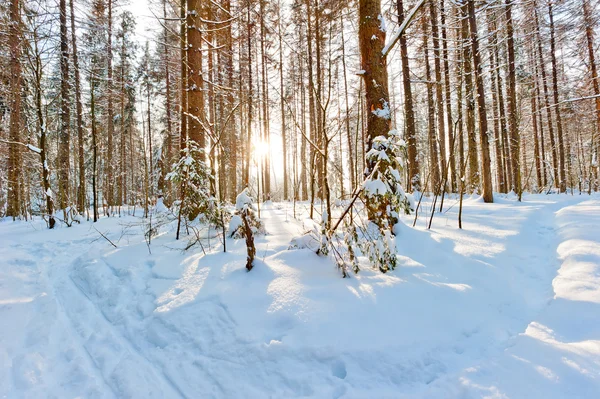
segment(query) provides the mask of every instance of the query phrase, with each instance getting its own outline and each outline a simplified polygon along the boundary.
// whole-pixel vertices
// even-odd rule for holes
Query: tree
[[[19,0],[11,0],[9,11],[9,28],[8,43],[10,54],[10,58],[9,67],[10,71],[9,80],[9,107],[10,111],[9,130],[9,150],[7,167],[8,171],[8,190],[7,209],[6,216],[11,216],[13,220],[21,215],[21,196],[22,188],[20,184],[21,162],[21,149],[19,145],[20,140],[21,118],[21,55],[22,51],[21,42],[21,28],[20,5]]]
[[[479,122],[479,132],[482,164],[481,168],[482,176],[483,199],[487,203],[493,202],[491,167],[487,121],[487,117],[485,99],[485,93],[483,81],[483,72],[481,64],[481,58],[479,50],[479,44],[477,32],[477,24],[475,14],[474,0],[467,0],[468,18],[470,31],[471,49],[473,60],[477,98]]]

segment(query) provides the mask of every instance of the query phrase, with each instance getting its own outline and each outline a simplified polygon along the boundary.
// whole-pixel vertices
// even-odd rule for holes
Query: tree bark
[[[482,177],[482,191],[484,202],[489,203],[493,202],[493,192],[491,172],[491,165],[488,133],[484,86],[483,81],[483,73],[481,63],[477,33],[477,26],[475,12],[474,0],[467,0],[467,6],[468,10],[473,63],[477,93],[477,98],[479,121],[479,130],[481,153],[482,163],[481,167]]]
[[[204,126],[205,122],[203,67],[203,58],[202,51],[203,45],[202,30],[201,32],[203,3],[201,0],[188,0],[187,23],[188,53],[187,51],[188,65],[188,105],[187,109],[188,117],[188,126],[187,131],[189,141],[194,141],[200,150],[198,156],[200,161],[205,161],[205,151],[206,143]]]
[[[594,52],[594,29],[595,25],[592,19],[591,14],[589,0],[584,0],[583,4],[584,20],[586,35],[586,40],[588,49],[589,65],[594,95],[596,96],[595,101],[596,124],[592,139],[592,144],[595,144],[596,148],[592,148],[590,158],[592,160],[594,151],[595,151],[597,160],[600,155],[600,86]],[[598,166],[595,169],[595,179],[594,190],[598,191]],[[592,183],[590,178],[588,191],[591,192],[592,187]]]
[[[359,46],[360,50],[362,75],[365,89],[365,97],[367,112],[367,143],[366,154],[372,147],[373,139],[378,136],[388,137],[391,126],[389,103],[387,66],[385,57],[382,52],[385,42],[386,33],[380,28],[381,0],[359,0]],[[387,206],[385,201],[376,202],[369,199],[367,203],[368,218],[381,227]],[[368,160],[366,171],[367,176],[371,174],[375,166],[372,160]]]
[[[520,137],[518,127],[517,102],[516,83],[515,58],[514,47],[514,37],[512,15],[512,6],[513,0],[505,0],[505,12],[507,36],[508,72],[508,87],[507,94],[508,98],[510,143],[510,156],[512,175],[512,188],[521,200],[522,190],[521,175],[519,162],[520,156]]]
[[[83,212],[85,208],[85,188],[86,190],[85,175],[84,146],[83,129],[83,113],[81,95],[81,90],[80,75],[75,25],[74,0],[69,0],[70,10],[71,34],[72,53],[74,72],[74,76],[76,111],[76,122],[78,142],[78,176],[77,207],[79,212]]]
[[[550,23],[550,49],[553,83],[553,94],[557,128],[557,134],[559,157],[560,181],[559,186],[560,192],[566,192],[566,173],[565,154],[563,134],[563,127],[560,109],[559,100],[558,82],[557,71],[555,40],[555,33],[552,1],[548,1],[548,11]]]
[[[21,120],[21,82],[22,78],[21,59],[20,60],[22,50],[21,39],[21,28],[20,7],[19,0],[11,0],[9,10],[10,25],[9,30],[8,45],[10,53],[9,67],[10,71],[9,84],[10,89],[9,96],[10,105],[9,136],[10,141],[7,167],[8,173],[7,209],[6,216],[11,216],[13,220],[21,215],[21,149],[19,144],[20,140]]]
[[[70,133],[69,124],[70,120],[69,87],[69,65],[67,21],[66,0],[59,0],[60,42],[61,97],[60,129],[59,138],[58,171],[59,195],[59,207],[64,211],[69,204],[69,183],[70,161]]]
[[[421,190],[420,171],[419,160],[417,148],[417,141],[415,119],[411,84],[410,77],[410,67],[408,55],[408,48],[407,41],[404,31],[399,38],[402,72],[403,91],[404,99],[405,133],[407,146],[408,162],[408,186],[410,190]],[[402,0],[397,0],[398,24],[401,26],[405,19]]]

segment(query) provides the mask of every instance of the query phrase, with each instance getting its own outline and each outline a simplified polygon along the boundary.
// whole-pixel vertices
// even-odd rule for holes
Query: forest
[[[0,337],[0,397],[231,397],[462,398],[595,397],[600,390],[600,323],[597,317],[600,301],[600,80],[598,72],[600,0],[3,0],[0,4],[0,317],[16,331]],[[390,377],[380,377],[378,367],[388,368]]]

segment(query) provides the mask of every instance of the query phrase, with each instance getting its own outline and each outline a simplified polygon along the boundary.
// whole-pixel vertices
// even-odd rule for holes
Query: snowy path
[[[229,240],[227,254],[214,247],[206,256],[200,251],[179,252],[171,231],[154,240],[151,256],[141,236],[131,233],[135,219],[102,219],[97,226],[120,246],[116,250],[86,225],[51,232],[34,229],[27,223],[0,222],[0,397],[125,397],[144,398],[213,397],[480,398],[576,397],[591,398],[600,390],[600,272],[600,201],[597,197],[529,196],[523,204],[501,199],[491,206],[472,199],[465,202],[464,230],[456,230],[453,210],[435,218],[432,231],[404,228],[398,239],[401,267],[387,276],[367,269],[353,278],[342,280],[333,263],[307,250],[288,250],[291,239],[309,228],[291,217],[291,210],[279,204],[266,205],[260,212],[269,234],[257,238],[257,265],[250,274],[244,271],[244,242]]]

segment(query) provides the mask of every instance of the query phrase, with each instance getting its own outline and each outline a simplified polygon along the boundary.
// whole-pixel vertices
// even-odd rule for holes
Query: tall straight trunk
[[[10,103],[9,136],[10,141],[7,166],[8,172],[7,210],[6,215],[15,218],[21,215],[21,195],[21,149],[18,143],[20,142],[21,119],[21,87],[22,71],[20,59],[22,50],[21,43],[21,28],[20,7],[19,0],[11,0],[9,10],[9,15],[10,21],[8,43],[10,58],[9,64],[10,74],[10,85],[9,99]]]
[[[203,2],[200,0],[188,0],[187,25],[188,50],[187,54],[188,62],[188,126],[187,130],[189,142],[193,140],[200,150],[198,156],[200,161],[205,161],[205,145],[206,147],[204,125],[205,121],[203,69],[203,58],[202,51],[203,45],[202,30],[202,18]]]
[[[408,54],[408,48],[406,36],[403,32],[399,39],[400,50],[402,71],[402,77],[404,101],[405,133],[407,146],[408,160],[408,186],[410,190],[420,190],[421,188],[419,159],[418,155],[415,118],[413,104],[412,88],[410,78],[410,68]],[[402,0],[397,0],[398,24],[401,25],[405,19]]]
[[[538,189],[543,186],[542,171],[541,164],[542,166],[542,158],[540,152],[540,148],[538,136],[538,114],[537,99],[535,93],[534,83],[531,88],[530,93],[531,100],[532,126],[532,130],[534,141],[534,153],[536,173],[536,181]]]
[[[281,130],[283,161],[283,200],[286,201],[289,199],[288,174],[288,149],[287,142],[288,140],[286,128],[285,101],[284,84],[283,45],[283,16],[281,13],[282,4],[279,0],[278,9],[279,14],[278,17],[278,28],[279,50],[279,60],[280,94]]]
[[[477,32],[477,24],[475,14],[474,0],[467,0],[468,18],[469,22],[474,72],[477,92],[477,98],[479,121],[479,132],[482,163],[481,167],[482,181],[482,191],[484,202],[489,203],[493,202],[493,192],[491,172],[491,163],[490,156],[485,95],[481,62]]]
[[[589,0],[583,0],[584,22],[586,34],[586,40],[588,49],[589,65],[591,74],[591,78],[595,99],[596,122],[595,131],[592,137],[592,144],[597,147],[591,149],[590,159],[593,159],[593,153],[596,152],[596,160],[600,155],[600,84],[598,78],[597,66],[595,60],[594,47],[594,32],[595,24],[591,15]],[[598,169],[596,166],[595,171],[595,180],[594,190],[598,190]],[[589,184],[589,192],[591,192],[592,186],[591,178]]]
[[[148,180],[149,180],[148,191],[151,198],[154,196],[154,165],[153,156],[152,135],[151,112],[151,106],[150,108],[151,100],[151,87],[149,81],[146,89],[147,99],[147,114],[146,116],[148,128],[149,159]]]
[[[429,4],[434,61],[435,91],[435,99],[437,119],[437,140],[439,144],[439,159],[441,175],[441,181],[444,182],[447,175],[446,137],[445,128],[444,107],[441,69],[439,36],[438,27],[438,19],[435,1],[430,0]],[[445,191],[445,186],[440,189]]]
[[[548,184],[547,178],[546,161],[545,139],[544,128],[544,124],[542,119],[541,104],[541,97],[538,76],[538,68],[536,59],[535,55],[536,51],[534,47],[532,50],[532,62],[534,66],[534,78],[533,76],[535,91],[535,95],[537,107],[537,114],[539,122],[540,142],[540,157],[542,172],[542,183],[544,187]]]
[[[41,56],[38,45],[38,38],[37,31],[34,29],[33,34],[34,36],[33,45],[35,57],[34,71],[35,83],[35,105],[37,120],[38,135],[39,139],[38,143],[40,150],[40,161],[42,168],[42,187],[44,191],[44,195],[46,204],[46,211],[48,219],[48,225],[49,229],[53,229],[55,225],[54,212],[54,205],[53,196],[50,187],[50,172],[48,166],[48,160],[47,153],[48,151],[45,121],[43,113],[42,92],[42,76],[43,72]]]
[[[79,212],[83,212],[85,208],[85,188],[86,190],[85,175],[83,125],[83,113],[81,95],[81,86],[76,34],[75,25],[74,0],[69,0],[70,10],[71,36],[73,65],[74,69],[74,76],[76,111],[76,122],[78,142],[78,176],[77,207]]]
[[[316,133],[315,141],[320,149],[324,152],[326,144],[325,141],[326,140],[324,127],[325,119],[325,110],[323,104],[323,78],[322,55],[322,50],[324,37],[321,26],[321,8],[318,0],[315,0],[314,14],[315,20],[314,41],[315,39],[315,71],[316,89],[313,87],[316,92],[315,98],[316,118],[317,121],[315,135]],[[318,195],[319,199],[323,200],[325,196],[325,178],[324,169],[328,157],[316,155],[316,164],[318,181]],[[329,212],[328,217],[331,216]]]
[[[119,179],[118,206],[127,203],[127,176],[126,153],[126,144],[127,140],[125,120],[125,59],[124,55],[126,50],[125,47],[125,41],[123,37],[121,48],[121,65],[120,88],[119,103],[120,101],[120,146]]]
[[[346,134],[348,149],[348,168],[350,180],[350,193],[356,188],[356,176],[354,166],[355,158],[353,154],[353,147],[351,130],[350,125],[350,116],[349,97],[347,73],[346,62],[346,56],[344,32],[344,20],[342,16],[340,16],[340,23],[342,54],[342,65],[344,84],[345,115],[345,122]],[[399,0],[401,5],[401,0]]]
[[[252,46],[251,48],[252,37],[251,2],[248,0],[247,7],[246,33],[247,47],[247,63],[248,83],[247,106],[247,110],[246,143],[245,148],[246,154],[246,164],[244,170],[245,175],[243,180],[245,187],[249,187],[251,154],[252,132],[253,102],[253,90],[252,67]]]
[[[505,104],[504,98],[504,87],[501,69],[499,46],[494,46],[494,57],[497,62],[497,67],[495,71],[496,89],[498,100],[498,109],[500,132],[501,145],[502,149],[504,182],[505,192],[507,191],[507,188],[512,186],[512,170],[510,167],[510,153]]]
[[[553,83],[553,92],[554,106],[556,118],[559,159],[559,164],[560,182],[559,186],[560,192],[565,192],[567,183],[566,178],[566,173],[565,154],[563,134],[563,127],[559,103],[558,79],[557,74],[557,68],[556,55],[554,18],[552,0],[548,4],[548,10],[550,25],[550,49]]]
[[[559,171],[558,156],[554,133],[553,121],[552,116],[549,97],[548,83],[542,48],[542,42],[540,30],[539,20],[536,3],[534,2],[533,6],[534,12],[539,62],[539,69],[541,73],[543,91],[544,95],[544,103],[546,110],[548,130],[550,141],[552,157],[553,175],[553,182],[555,187],[559,187]]]
[[[65,210],[68,205],[69,199],[70,146],[70,131],[69,127],[70,115],[69,92],[69,65],[67,21],[66,0],[59,0],[60,40],[60,50],[61,56],[60,60],[61,82],[61,106],[58,163],[59,203],[59,208]]]
[[[97,181],[97,168],[98,154],[96,108],[96,85],[97,85],[95,73],[95,70],[90,71],[90,109],[92,144],[92,175],[93,219],[94,223],[99,219],[98,204]]]
[[[215,84],[218,84],[214,69],[215,49],[215,30],[213,24],[207,29],[205,42],[207,46],[206,52],[207,64],[206,74],[208,83],[205,89],[208,95],[204,104],[208,107],[208,122],[206,128],[208,132],[209,159],[210,163],[211,173],[213,177],[217,178],[216,167],[217,167],[215,149],[216,148],[217,132],[221,133],[216,123],[216,114],[215,110],[217,101],[215,95]],[[212,7],[212,4],[206,4],[203,15],[206,20],[211,21],[215,20]],[[212,183],[210,189],[211,193],[216,196],[215,187]]]
[[[365,91],[367,130],[367,147],[364,152],[365,153],[371,149],[375,138],[379,136],[388,137],[391,126],[391,120],[389,116],[389,106],[388,79],[386,59],[382,51],[385,44],[386,33],[380,28],[381,0],[359,0],[359,27],[358,31],[361,60],[361,68]],[[384,201],[376,201],[371,199],[366,203],[369,220],[382,227],[388,204]],[[369,175],[376,165],[372,160],[367,160],[366,174]]]
[[[309,108],[309,120],[310,138],[313,143],[316,143],[317,139],[317,128],[318,124],[316,120],[315,109],[315,89],[313,69],[313,44],[312,9],[311,2],[314,0],[307,0],[307,41],[308,61],[307,65],[308,71],[308,86]],[[310,161],[309,165],[310,177],[310,195],[311,199],[310,216],[312,219],[313,215],[313,207],[315,195],[315,176],[318,170],[316,163],[317,154],[313,146],[310,146],[309,153]]]
[[[431,190],[435,195],[439,194],[440,184],[441,179],[440,174],[438,147],[437,138],[435,132],[435,109],[433,99],[433,95],[431,70],[429,58],[428,39],[429,34],[427,20],[424,16],[422,20],[423,26],[423,39],[424,59],[426,75],[427,97],[428,131],[428,140],[430,164],[431,186]]]
[[[163,182],[167,171],[170,167],[173,160],[173,152],[172,148],[174,139],[173,135],[172,120],[171,80],[169,64],[169,57],[168,44],[169,36],[166,23],[167,17],[167,1],[163,0],[163,13],[164,23],[163,38],[164,42],[163,47],[163,54],[165,78],[165,95],[166,129],[166,153],[164,156],[164,165],[161,172],[163,177]],[[168,204],[170,203],[172,192],[170,180],[167,186],[167,193],[161,192],[161,194],[165,195]]]
[[[112,87],[113,81],[112,58],[112,14],[113,0],[107,0],[108,9],[107,7],[107,21],[107,68],[107,138],[106,161],[106,174],[108,190],[107,203],[110,210],[114,204],[113,163],[113,147],[114,125],[114,117],[113,100]]]
[[[187,30],[187,0],[181,0],[180,9],[180,77],[180,138],[180,151],[187,147],[187,138],[188,118],[187,114],[188,102],[188,72],[188,47]]]
[[[266,11],[266,5],[265,0],[259,0],[260,14],[260,38],[261,60],[261,72],[262,94],[262,110],[263,136],[262,138],[263,142],[269,150],[263,157],[263,192],[266,198],[270,198],[271,187],[270,166],[270,144],[269,108],[268,85],[268,79],[267,68],[268,56],[266,50],[266,30],[264,18]]]
[[[444,82],[445,94],[446,114],[449,144],[452,147],[456,146],[455,142],[456,142],[452,116],[451,88],[450,85],[450,75],[449,58],[446,19],[446,13],[444,0],[440,0],[440,22],[442,51],[442,55],[444,70]],[[455,148],[450,148],[448,153],[450,171],[451,191],[455,192],[457,188],[456,181],[456,165]]]
[[[229,151],[225,154],[228,161],[228,192],[230,201],[234,202],[237,194],[237,168],[238,146],[235,124],[235,117],[232,115],[232,120],[228,123],[227,130],[227,135],[229,147]],[[232,29],[232,22],[228,23],[224,33],[225,47],[225,54],[226,80],[227,87],[233,88],[234,82],[233,46]],[[226,100],[227,110],[232,110],[235,108],[233,90],[228,90]],[[231,18],[231,0],[225,0],[224,7],[226,12],[227,18]]]
[[[466,179],[465,172],[466,168],[465,161],[463,109],[463,88],[464,76],[465,52],[462,47],[466,46],[462,38],[462,26],[458,26],[456,29],[456,45],[457,61],[455,67],[455,71],[458,81],[456,85],[456,94],[457,126],[458,130],[457,134],[458,148],[458,169],[459,191],[461,194],[464,187],[464,183]],[[457,10],[456,14],[460,17],[462,13]]]
[[[493,124],[495,144],[496,170],[496,175],[499,191],[505,193],[506,189],[504,169],[504,159],[502,149],[502,139],[500,131],[500,124],[498,108],[498,97],[496,77],[497,75],[498,61],[495,56],[497,52],[497,35],[496,31],[497,27],[496,21],[496,17],[491,9],[487,9],[488,34],[490,38],[489,50],[491,90],[492,98]]]
[[[468,154],[467,156],[469,173],[468,176],[468,183],[469,191],[472,192],[479,190],[480,182],[479,166],[476,135],[475,128],[475,106],[473,82],[472,57],[471,46],[469,40],[469,22],[467,18],[468,14],[467,5],[463,3],[462,8],[462,26],[461,35],[464,42],[463,49],[463,73],[465,84],[466,115],[467,147]]]
[[[513,0],[505,0],[505,13],[507,37],[508,71],[508,86],[507,91],[509,115],[508,115],[510,138],[510,156],[512,175],[512,188],[521,200],[522,189],[521,176],[519,161],[520,155],[520,137],[518,127],[517,102],[516,83],[515,58],[514,47],[514,36],[512,16],[512,4]]]
[[[301,189],[302,193],[301,200],[304,201],[308,200],[308,179],[307,172],[309,168],[306,163],[307,157],[307,141],[305,136],[307,132],[306,127],[306,117],[305,113],[306,105],[306,86],[304,83],[304,69],[305,63],[303,58],[299,53],[298,57],[298,61],[300,68],[299,75],[300,83],[299,81],[300,86],[302,126],[301,127],[302,130],[300,156],[301,161],[300,165],[301,169],[300,173]],[[302,40],[302,35],[300,35],[300,40]]]

